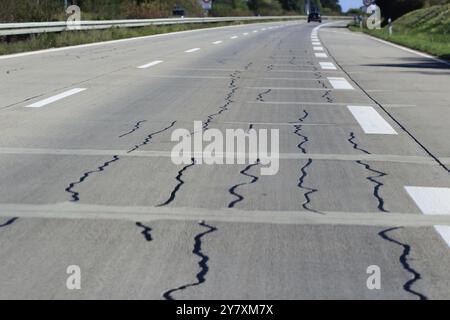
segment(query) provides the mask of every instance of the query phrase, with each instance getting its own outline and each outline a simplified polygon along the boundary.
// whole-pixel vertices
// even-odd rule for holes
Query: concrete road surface
[[[342,23],[310,24],[300,21],[257,24],[195,31],[0,57],[0,299],[439,299],[450,299],[450,67],[439,61],[348,31]],[[262,162],[207,165],[197,159],[176,165],[170,155],[177,142],[170,138],[177,128],[194,132],[194,121],[202,121],[203,129],[242,129],[248,133],[265,129],[279,134],[279,168],[275,175],[262,175]]]

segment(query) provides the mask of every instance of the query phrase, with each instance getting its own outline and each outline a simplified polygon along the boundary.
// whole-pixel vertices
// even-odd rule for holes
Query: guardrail
[[[168,25],[192,23],[230,22],[268,20],[305,20],[307,16],[260,16],[256,17],[229,17],[207,18],[178,18],[156,19],[119,20],[91,21],[80,21],[75,30],[83,30],[106,29],[114,27],[140,27],[152,25]],[[69,25],[66,21],[59,21],[57,22],[41,22],[19,23],[6,23],[0,24],[0,36],[5,36],[54,32],[70,31],[75,29],[73,24]],[[326,19],[347,20],[352,18],[346,17],[335,17],[332,16],[323,18]]]

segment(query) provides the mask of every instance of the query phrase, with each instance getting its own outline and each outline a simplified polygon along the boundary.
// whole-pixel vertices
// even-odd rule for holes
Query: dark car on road
[[[313,12],[308,15],[308,22],[309,24],[312,20],[313,21],[321,23],[322,21],[322,19],[320,13],[316,12]]]

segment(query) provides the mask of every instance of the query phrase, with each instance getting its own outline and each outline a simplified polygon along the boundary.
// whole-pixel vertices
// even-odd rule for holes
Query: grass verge
[[[353,31],[363,32],[382,39],[414,49],[428,53],[442,59],[450,60],[450,5],[444,5],[442,6],[434,6],[429,8],[417,10],[407,14],[397,20],[393,24],[393,34],[390,36],[388,26],[378,30],[369,30],[365,28],[361,30],[358,26],[350,25],[349,29]]]
[[[22,36],[4,37],[0,37],[0,55],[18,53],[45,49],[62,47],[106,41],[168,33],[174,32],[225,26],[240,25],[256,22],[246,21],[241,22],[199,23],[170,25],[139,27],[135,28],[113,28],[102,30],[74,31],[68,31],[57,33],[46,33]],[[259,23],[268,21],[256,21]],[[273,19],[269,22],[276,22]]]

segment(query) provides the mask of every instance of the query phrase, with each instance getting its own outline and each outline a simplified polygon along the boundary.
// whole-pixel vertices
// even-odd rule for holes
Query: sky
[[[342,6],[343,12],[345,12],[350,8],[359,8],[363,5],[363,1],[361,0],[339,0],[340,5]]]

